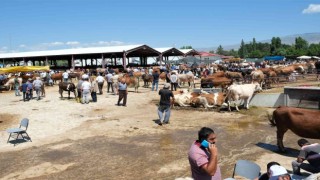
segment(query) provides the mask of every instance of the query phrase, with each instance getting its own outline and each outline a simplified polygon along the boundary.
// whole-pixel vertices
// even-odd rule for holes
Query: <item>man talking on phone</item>
[[[197,140],[192,144],[190,149],[188,153],[188,157],[189,161],[191,167],[192,177],[195,180],[218,180],[222,179],[221,174],[220,168],[218,164],[218,151],[216,145],[215,146],[216,140],[216,135],[212,129],[207,127],[202,127],[198,133],[198,140]]]

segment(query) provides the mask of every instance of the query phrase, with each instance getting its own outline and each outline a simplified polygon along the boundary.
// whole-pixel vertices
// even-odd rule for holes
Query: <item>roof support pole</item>
[[[105,61],[104,54],[101,54],[102,61],[101,65],[102,63],[102,68],[105,68],[105,63],[106,65]]]
[[[123,51],[123,66],[125,70],[126,68],[126,53],[127,52]]]
[[[46,57],[45,61],[45,65],[48,66],[49,65],[48,62],[48,57]]]
[[[163,55],[162,52],[159,56],[159,64],[161,67],[163,59]]]
[[[26,66],[27,64],[25,60],[25,58],[23,58],[23,62],[24,64],[22,65]]]
[[[71,56],[71,61],[72,71],[76,70],[75,69],[75,64],[74,60],[75,62],[74,55]]]

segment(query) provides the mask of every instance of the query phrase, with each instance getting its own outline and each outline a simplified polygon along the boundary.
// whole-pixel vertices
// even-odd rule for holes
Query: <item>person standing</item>
[[[111,72],[109,71],[107,75],[106,74],[107,86],[107,93],[111,92],[110,91],[110,86],[111,88],[112,93],[114,93],[112,82],[112,78],[113,76]]]
[[[66,70],[62,75],[63,76],[63,80],[64,82],[68,82],[69,74]]]
[[[20,83],[18,77],[18,75],[15,75],[14,81],[15,95],[16,96],[21,96],[19,90],[21,84]]]
[[[118,83],[119,89],[118,87],[119,91],[119,96],[118,100],[117,105],[120,106],[120,103],[123,98],[123,104],[121,105],[126,106],[127,98],[128,91],[127,90],[127,85],[125,81],[125,78],[121,78],[120,82]]]
[[[170,77],[171,85],[171,90],[172,92],[174,88],[174,91],[176,91],[178,83],[178,77],[175,72],[172,72]]]
[[[198,133],[198,140],[192,143],[192,144],[188,153],[188,157],[191,169],[192,174],[192,178],[195,180],[222,180],[220,168],[218,164],[218,150],[215,143],[217,142],[216,137],[216,135],[212,129],[207,127],[202,127]]]
[[[77,98],[77,102],[82,102],[82,99],[81,101],[82,97],[82,92],[81,87],[82,89],[82,83],[84,82],[82,78],[78,81],[77,87],[77,91],[78,95]]]
[[[33,81],[33,86],[36,92],[37,96],[37,100],[40,100],[40,97],[41,89],[43,85],[43,83],[40,79],[40,77],[36,77],[36,79],[37,80]]]
[[[27,93],[28,87],[28,86],[27,82],[23,82],[22,87],[23,99],[24,103],[26,100],[29,101],[29,98]]]
[[[87,103],[88,105],[89,101],[90,92],[91,88],[91,84],[88,81],[88,77],[87,75],[84,77],[84,81],[81,86],[82,94],[82,104]]]
[[[293,173],[299,175],[301,175],[300,170],[301,169],[314,173],[319,173],[320,171],[320,144],[316,143],[312,144],[308,141],[305,139],[299,139],[297,143],[301,148],[300,152],[297,158],[297,160],[293,161],[292,162]],[[303,163],[304,160],[306,160],[310,163]]]
[[[152,86],[152,90],[153,92],[155,87],[155,91],[158,91],[159,75],[158,71],[154,71],[156,72],[152,73],[153,79]]]
[[[33,80],[30,78],[29,78],[27,82],[27,96],[28,98],[27,99],[31,100],[33,97],[33,85],[31,81]]]
[[[159,92],[160,97],[160,101],[158,109],[158,113],[159,119],[160,120],[159,125],[162,125],[162,123],[169,124],[170,114],[171,116],[171,112],[170,105],[171,107],[170,98],[171,96],[173,102],[174,100],[174,96],[172,92],[172,91],[169,90],[170,86],[170,84],[169,83],[165,83],[163,89],[162,88]],[[164,114],[164,118],[163,116]]]
[[[97,80],[93,77],[91,77],[91,94],[92,100],[93,102],[97,102],[97,92],[99,89]]]
[[[101,95],[103,94],[103,91],[102,91],[104,83],[104,79],[99,72],[99,76],[97,76],[96,80],[98,84],[97,83],[98,87],[100,96]]]

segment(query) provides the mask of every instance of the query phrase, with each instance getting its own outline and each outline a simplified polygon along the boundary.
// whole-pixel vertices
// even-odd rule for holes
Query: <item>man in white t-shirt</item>
[[[101,75],[100,73],[98,77],[97,75],[96,81],[98,82],[98,87],[100,96],[102,94],[103,94],[102,88],[103,88],[104,83],[104,79]]]
[[[87,104],[89,103],[89,99],[91,91],[91,85],[88,81],[88,78],[85,78],[84,81],[81,86],[82,94],[82,104],[87,103]]]
[[[68,82],[69,74],[66,70],[62,75],[63,76],[63,80],[64,82]]]

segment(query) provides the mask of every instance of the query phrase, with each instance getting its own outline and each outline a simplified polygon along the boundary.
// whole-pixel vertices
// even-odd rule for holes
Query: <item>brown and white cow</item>
[[[305,138],[320,139],[320,111],[318,110],[313,110],[297,108],[280,106],[273,113],[273,118],[268,120],[270,120],[271,126],[275,127],[276,125],[277,129],[277,144],[279,148],[280,151],[284,152],[285,150],[283,143],[283,139],[284,135],[289,129],[297,135]]]
[[[241,85],[235,84],[231,85],[227,90],[226,98],[228,105],[228,110],[231,111],[230,104],[231,101],[233,101],[237,111],[239,111],[236,101],[243,100],[244,102],[244,107],[247,109],[249,109],[249,102],[255,92],[260,91],[262,90],[260,84],[256,83],[251,83],[253,84],[239,84]]]
[[[222,92],[218,92],[214,93],[206,93],[196,94],[198,95],[192,94],[192,96],[193,96],[190,101],[190,104],[197,107],[198,106],[202,106],[206,108],[211,107],[218,106],[222,106],[224,105],[225,97],[226,94]],[[204,97],[207,100],[203,100]]]
[[[9,92],[12,88],[13,90],[14,84],[14,79],[16,78],[12,77],[3,85],[7,88],[5,89],[9,89]],[[18,77],[19,86],[23,85],[22,84],[22,80],[23,81],[21,77]]]

